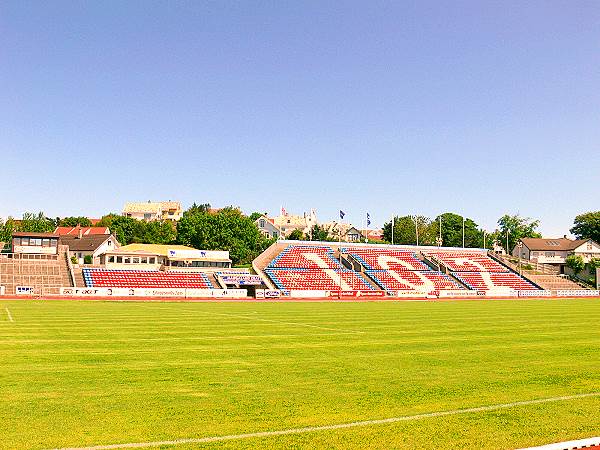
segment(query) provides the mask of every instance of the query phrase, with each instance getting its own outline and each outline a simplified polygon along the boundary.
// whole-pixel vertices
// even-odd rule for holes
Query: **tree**
[[[56,224],[54,220],[46,217],[42,211],[37,214],[27,212],[23,214],[19,231],[30,232],[35,232],[48,233],[53,232],[56,227]]]
[[[287,238],[289,240],[304,240],[304,236],[301,230],[299,229],[294,229]]]
[[[439,236],[440,224],[441,217],[441,234],[443,246],[458,247],[463,247],[463,217],[454,213],[445,213],[438,216],[432,223],[432,228],[434,228],[437,236]],[[468,218],[464,218],[464,241],[465,247],[483,247],[483,233],[472,219]]]
[[[327,230],[319,225],[315,224],[311,229],[309,234],[307,234],[306,238],[307,240],[316,241],[326,241],[330,240],[329,234]]]
[[[124,245],[134,243],[161,244],[168,244],[174,242],[176,238],[176,227],[169,221],[152,221],[148,222],[112,213],[102,217],[97,226],[104,226],[109,227],[111,231],[120,243]]]
[[[57,226],[66,227],[74,227],[78,226],[87,227],[91,227],[92,225],[91,221],[86,217],[67,217],[59,220]]]
[[[526,237],[533,238],[541,238],[541,234],[536,231],[539,225],[539,220],[533,220],[530,218],[525,218],[518,215],[504,215],[498,220],[499,230],[498,239],[503,245],[509,255],[519,240]],[[506,248],[507,231],[508,233],[508,248]]]
[[[148,222],[136,220],[132,238],[132,242],[138,243],[161,244],[167,244],[176,240],[176,227],[169,221],[152,221]]]
[[[566,266],[570,268],[573,272],[576,277],[580,272],[584,270],[585,266],[585,264],[582,256],[581,255],[577,255],[571,254],[566,257]]]
[[[596,269],[600,268],[600,258],[592,258],[588,263],[586,266],[592,278],[595,282],[595,284],[597,284],[596,273]]]
[[[0,218],[0,242],[7,244],[12,241],[12,236],[13,232],[18,231],[16,224],[12,218],[8,217],[5,223]]]
[[[579,239],[591,239],[597,242],[600,242],[600,210],[595,212],[590,212],[576,216],[574,221],[574,225],[569,231]]]
[[[186,214],[186,213],[191,215],[199,213],[204,213],[209,211],[211,207],[212,206],[208,203],[201,204],[197,204],[194,202],[190,208],[183,213]]]
[[[435,232],[432,227],[432,223],[429,218],[422,216],[402,216],[400,217],[394,217],[394,234],[393,238],[394,244],[407,245],[413,245],[417,243],[417,229],[419,238],[418,240],[420,245],[432,245],[435,241]],[[384,239],[388,242],[392,243],[392,221],[384,223],[383,230]]]
[[[103,216],[98,223],[98,226],[103,226],[108,227],[122,245],[125,245],[134,242],[135,229],[137,220],[130,217],[119,215],[111,212],[110,214]]]
[[[267,238],[258,230],[251,218],[243,215],[239,209],[231,207],[221,209],[215,213],[211,214],[199,211],[183,215],[182,219],[177,223],[177,241],[181,244],[204,250],[228,250],[233,264],[245,264],[250,262],[275,241]]]

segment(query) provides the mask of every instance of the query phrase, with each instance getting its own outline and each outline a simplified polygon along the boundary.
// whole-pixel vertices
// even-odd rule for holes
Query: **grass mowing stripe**
[[[247,319],[253,321],[267,322],[276,324],[297,326],[332,331],[337,331],[341,332],[359,334],[363,334],[363,331],[351,330],[347,330],[336,328],[324,327],[316,325],[304,323],[296,322],[289,322],[258,317],[243,315],[239,315],[220,313],[211,313],[206,314],[234,318],[238,318]]]
[[[493,411],[523,406],[565,401],[600,396],[600,392],[593,392],[580,394],[529,400],[502,404],[490,405],[461,409],[433,412],[414,415],[336,424],[269,431],[199,438],[191,438],[161,441],[99,445],[84,447],[67,447],[52,450],[109,450],[123,448],[142,448],[216,442],[287,435],[294,434],[300,434],[359,427],[389,424],[399,422],[410,421],[447,416]]]
[[[392,418],[565,395],[569,393],[600,392],[600,372],[593,369],[600,343],[600,301],[587,300],[541,301],[422,303],[238,303],[159,304],[123,303],[0,301],[0,312],[7,306],[18,322],[0,328],[1,391],[0,402],[0,448],[51,448],[119,442],[152,442],[182,438],[218,437],[253,432],[349,423],[368,419]],[[407,420],[385,426],[359,427],[316,433],[183,445],[178,448],[212,445],[219,447],[342,448],[422,448],[504,448],[597,435],[600,397],[424,420]],[[297,323],[328,328],[364,331],[350,334],[301,326]]]

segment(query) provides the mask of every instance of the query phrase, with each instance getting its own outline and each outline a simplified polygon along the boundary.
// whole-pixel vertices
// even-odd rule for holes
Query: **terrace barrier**
[[[243,298],[247,297],[247,291],[244,289],[197,289],[175,288],[84,288],[64,287],[60,289],[60,295],[66,296],[83,297],[160,297],[183,298]]]

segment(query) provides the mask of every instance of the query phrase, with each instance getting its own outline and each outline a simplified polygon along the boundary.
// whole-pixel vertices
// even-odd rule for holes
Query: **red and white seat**
[[[430,271],[417,271],[375,270],[368,270],[367,274],[374,280],[384,289],[389,292],[402,291],[412,291],[430,295],[438,295],[440,290],[458,290],[463,289],[459,284],[454,281],[447,275],[429,270]]]
[[[424,271],[431,269],[419,259],[414,252],[404,250],[400,250],[381,248],[370,248],[349,248],[345,249],[346,253],[359,262],[368,270],[415,270]]]
[[[83,273],[84,279],[87,287],[140,288],[183,288],[210,289],[214,288],[206,274],[198,272],[170,272],[139,270],[122,270],[100,269],[92,269],[84,268]]]
[[[484,291],[506,289],[510,289],[519,291],[524,290],[537,290],[538,288],[516,274],[511,272],[458,272],[453,275],[461,280],[461,281],[472,289],[480,291]]]
[[[287,294],[293,290],[326,291],[330,291],[337,292],[343,290],[371,290],[373,289],[365,280],[362,276],[353,271],[345,269],[299,269],[289,268],[285,269],[275,268],[266,268],[265,272],[273,281],[277,287]]]
[[[457,250],[455,251],[434,251],[426,252],[426,255],[433,257],[433,259],[438,261],[445,265],[451,272],[509,272],[508,268],[500,264],[481,251]]]

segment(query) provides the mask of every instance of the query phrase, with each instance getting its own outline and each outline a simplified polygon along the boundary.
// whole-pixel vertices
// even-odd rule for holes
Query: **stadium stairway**
[[[557,275],[538,275],[528,274],[527,278],[532,281],[537,285],[546,290],[573,290],[590,289],[580,285],[575,282]]]
[[[509,259],[501,256],[488,253],[488,256],[507,267],[511,270],[517,273],[521,272],[521,276],[544,290],[575,290],[588,289],[590,288],[579,284],[560,275],[557,269],[549,265],[543,264],[536,265],[544,271],[541,273],[535,270],[527,270],[517,264]]]
[[[210,282],[214,288],[223,289],[227,289],[227,286],[223,286],[219,281],[214,273],[205,272]]]
[[[366,272],[366,268],[358,261],[348,255],[344,256],[342,253],[342,264],[347,268],[361,274],[363,277],[365,282],[374,290],[378,291],[383,289],[371,278],[371,276]],[[335,256],[339,261],[340,257],[340,253],[338,249],[334,253]]]
[[[85,287],[85,281],[83,275],[82,268],[83,267],[79,266],[77,267],[73,267],[74,281],[74,287]]]
[[[277,289],[273,283],[264,271],[264,270],[272,260],[276,258],[289,244],[284,244],[278,241],[273,244],[255,259],[253,260],[252,267],[256,274],[260,275],[268,289]]]

